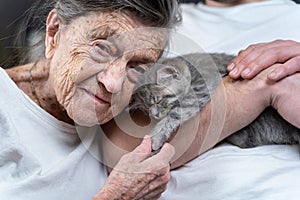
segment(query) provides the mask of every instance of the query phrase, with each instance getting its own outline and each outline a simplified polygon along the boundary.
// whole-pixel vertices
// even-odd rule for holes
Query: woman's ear
[[[49,59],[51,59],[53,56],[55,50],[58,45],[59,41],[59,29],[61,25],[61,21],[58,16],[57,12],[54,8],[49,14],[46,23],[46,28],[45,47],[45,57]]]

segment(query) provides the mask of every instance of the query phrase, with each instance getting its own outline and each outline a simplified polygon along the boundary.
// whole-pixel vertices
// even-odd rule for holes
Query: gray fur
[[[173,58],[165,59],[158,63],[152,65],[137,82],[130,107],[132,109],[140,109],[152,117],[159,119],[159,121],[150,133],[152,137],[152,149],[156,151],[160,148],[165,141],[169,139],[172,133],[184,122],[193,117],[210,101],[210,97],[220,82],[222,77],[227,75],[226,67],[233,57],[225,54],[216,54],[194,53]],[[249,125],[226,139],[229,143],[245,148],[269,144],[299,144],[299,129],[286,122],[273,108],[269,107],[254,121]]]

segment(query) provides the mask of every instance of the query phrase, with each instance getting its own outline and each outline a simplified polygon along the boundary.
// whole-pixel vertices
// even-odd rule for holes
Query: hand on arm
[[[267,76],[269,80],[277,81],[287,76],[295,73],[300,71],[300,43],[294,41],[288,40],[277,40],[267,43],[262,43],[251,45],[247,48],[239,53],[237,57],[233,59],[232,63],[228,66],[229,76],[234,79],[241,77],[245,79],[251,79],[263,70],[271,66],[275,66],[273,70],[269,72],[268,76]]]
[[[269,90],[269,86],[266,81],[267,70],[252,80],[243,80],[235,81],[227,77],[223,79],[223,83],[215,91],[211,101],[207,104],[199,114],[192,119],[184,123],[178,130],[176,134],[170,142],[175,147],[176,152],[171,162],[171,169],[179,167],[203,153],[231,134],[247,125],[259,115],[266,107],[270,105],[271,90]],[[125,117],[121,117],[116,125],[113,121],[102,127],[108,139],[103,145],[103,151],[109,166],[114,166],[116,162],[121,156],[125,152],[131,151],[140,142],[138,138],[131,135],[138,131],[126,129],[127,133],[122,130],[119,126],[123,127],[129,120]],[[141,132],[148,133],[148,129],[141,125]],[[143,116],[138,116],[137,119],[143,119]],[[115,154],[111,154],[112,151],[119,152]],[[119,151],[121,149],[126,151]]]
[[[173,163],[171,167],[180,166],[212,148],[218,143],[238,130],[251,123],[266,107],[270,105],[271,91],[266,77],[267,71],[265,71],[251,80],[243,80],[235,81],[226,76],[223,80],[223,84],[220,84],[214,93],[211,100],[198,115],[197,118],[199,124],[196,135],[193,142],[182,156]],[[188,125],[184,134],[191,134],[188,130]],[[178,139],[184,141],[186,136],[183,136]],[[174,145],[177,153],[178,146]],[[190,121],[186,123],[187,125]]]
[[[144,139],[140,145],[135,148],[132,152],[125,154],[111,172],[108,179],[103,187],[93,200],[104,200],[123,199],[127,200],[136,199],[158,199],[165,190],[170,177],[170,168],[169,163],[174,154],[174,147],[166,143],[158,154],[150,157],[151,151],[151,140],[149,137]]]
[[[282,117],[295,126],[299,128],[300,128],[300,119],[299,115],[300,111],[300,73],[296,73],[283,79],[272,85],[272,89],[271,104],[278,112]]]
[[[235,81],[226,76],[223,80],[224,90],[220,84],[212,97],[212,101],[208,103],[198,116],[199,122],[199,126],[197,134],[194,141],[182,156],[174,162],[173,166],[179,166],[196,157],[200,154],[212,147],[223,139],[252,122],[267,106],[272,106],[288,121],[292,124],[300,128],[300,120],[299,116],[300,108],[300,72],[300,55],[300,43],[293,41],[278,40],[268,43],[258,44],[249,46],[246,50],[242,51],[233,61],[235,64],[229,75],[236,80],[241,76],[247,80],[241,80]],[[213,112],[213,107],[221,108],[222,104],[218,103],[224,99],[222,92],[225,93],[224,110],[226,111],[224,117],[224,121],[215,121],[212,116]],[[250,73],[243,72],[249,67]],[[222,126],[222,130],[219,129],[218,126]],[[233,69],[236,69],[236,73],[234,73]],[[271,75],[275,73],[276,77]],[[190,134],[187,130],[186,134]],[[177,152],[177,146],[175,145],[176,150]]]
[[[181,130],[171,142],[177,150],[172,163],[172,168],[176,168],[184,164],[212,147],[223,139],[252,122],[267,106],[272,106],[287,120],[291,123],[300,128],[300,119],[298,115],[300,108],[300,91],[300,73],[296,73],[300,68],[299,60],[300,50],[300,44],[293,41],[280,41],[282,40],[269,43],[253,45],[240,53],[241,54],[232,61],[239,64],[235,66],[239,72],[234,78],[238,78],[246,65],[255,69],[248,77],[250,80],[241,80],[235,81],[226,76],[223,80],[224,84],[219,86],[213,95],[212,99],[199,114],[191,120],[182,125]],[[128,135],[120,130],[110,132],[111,139],[116,145],[128,150],[130,145],[120,145],[124,139],[120,139],[122,135],[128,137]],[[270,74],[274,71],[278,73],[278,77],[274,79],[270,80]],[[212,114],[222,119],[215,120]],[[125,141],[134,141],[134,137]],[[216,110],[220,114],[214,114]]]

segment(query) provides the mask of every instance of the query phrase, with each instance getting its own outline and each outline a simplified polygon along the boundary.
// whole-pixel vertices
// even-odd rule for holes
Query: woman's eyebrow
[[[102,25],[98,27],[91,30],[87,32],[86,36],[89,40],[98,39],[105,39],[115,34],[116,30],[114,29],[113,29],[107,25]]]
[[[154,50],[152,49],[146,49],[148,50],[144,49],[148,52],[146,54],[144,53],[139,52],[135,52],[132,58],[133,61],[138,62],[145,64],[152,63],[156,63],[158,59],[159,58],[155,57],[152,55],[150,54],[155,54],[155,52],[151,52]]]

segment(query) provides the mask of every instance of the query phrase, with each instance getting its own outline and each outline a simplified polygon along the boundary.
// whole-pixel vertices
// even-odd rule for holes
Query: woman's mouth
[[[106,104],[104,105],[108,105],[112,104],[110,102],[110,100],[107,100],[101,97],[101,95],[97,94],[95,94],[85,89],[83,89],[88,95],[89,97],[93,99],[93,101],[97,104],[102,104],[100,105]]]

